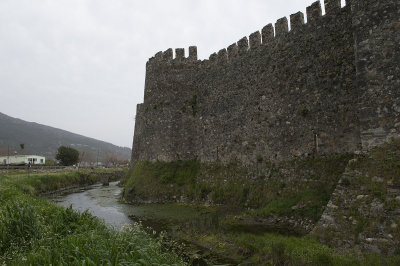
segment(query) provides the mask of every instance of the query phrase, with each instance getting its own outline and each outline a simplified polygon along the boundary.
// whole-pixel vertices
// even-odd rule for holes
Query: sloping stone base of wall
[[[320,241],[336,248],[348,249],[353,247],[360,252],[376,252],[389,255],[400,254],[400,142],[398,140],[375,149],[366,155],[350,161],[346,171],[342,176],[320,220],[310,234],[317,237]]]

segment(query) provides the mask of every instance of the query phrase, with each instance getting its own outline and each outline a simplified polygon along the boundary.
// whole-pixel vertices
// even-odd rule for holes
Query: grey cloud
[[[212,53],[263,27],[281,17],[304,9],[314,1],[296,0],[286,1],[270,0],[173,0],[169,1],[155,0],[140,1],[130,0],[39,0],[35,1],[23,0],[2,0],[0,4],[0,112],[23,119],[57,127],[124,146],[131,146],[134,126],[134,117],[136,104],[142,102],[146,61],[157,52],[171,47],[176,48],[197,45],[200,58],[207,58]]]

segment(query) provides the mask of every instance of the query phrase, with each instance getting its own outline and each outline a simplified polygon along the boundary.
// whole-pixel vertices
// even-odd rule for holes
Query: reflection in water
[[[95,216],[104,219],[106,223],[118,229],[127,224],[133,224],[134,221],[143,221],[145,225],[149,225],[158,231],[172,229],[167,227],[174,227],[178,225],[183,226],[187,226],[192,225],[198,229],[210,224],[215,225],[211,222],[219,218],[214,216],[222,214],[216,208],[188,206],[179,204],[154,204],[132,205],[119,202],[120,197],[122,192],[122,188],[118,186],[118,182],[111,182],[109,186],[103,186],[100,184],[92,186],[89,190],[85,190],[80,192],[67,195],[62,195],[51,199],[58,204],[65,207],[72,205],[72,208],[81,212],[87,210]]]
[[[92,186],[89,190],[85,190],[67,195],[63,195],[52,198],[58,205],[66,207],[72,206],[72,208],[81,212],[88,210],[93,215],[102,219],[108,224],[118,230],[123,226],[127,224],[131,225],[136,221],[141,221],[145,227],[149,226],[157,232],[164,231],[169,231],[172,235],[183,230],[195,230],[196,232],[214,230],[218,229],[219,217],[224,217],[226,211],[213,207],[188,206],[179,204],[154,204],[132,205],[119,202],[120,197],[122,192],[122,188],[118,186],[118,182],[111,182],[108,187],[100,184]],[[196,258],[194,265],[208,265],[205,261],[205,259],[227,265],[234,264],[231,259],[220,254],[214,254],[208,249],[187,243],[186,254],[189,258]]]
[[[88,210],[92,214],[104,220],[108,224],[117,229],[121,228],[124,224],[133,224],[133,221],[128,216],[126,212],[127,206],[119,202],[119,200],[122,190],[118,185],[119,181],[115,182],[111,182],[109,186],[103,186],[100,184],[92,186],[92,188],[83,192],[75,193],[64,196],[59,196],[52,199],[58,204],[65,207],[72,205],[72,208],[81,212]]]

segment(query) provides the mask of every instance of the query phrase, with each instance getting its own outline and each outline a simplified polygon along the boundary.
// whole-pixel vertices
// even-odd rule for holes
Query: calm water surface
[[[92,214],[104,220],[108,224],[118,229],[127,224],[131,225],[136,221],[142,221],[145,225],[148,221],[152,221],[151,227],[157,227],[153,229],[166,230],[167,224],[169,227],[179,224],[184,224],[196,222],[201,222],[210,220],[210,215],[215,213],[216,209],[214,208],[197,207],[178,204],[149,204],[137,205],[125,204],[119,201],[122,192],[122,188],[118,186],[118,181],[116,182],[111,182],[109,186],[102,186],[101,184],[93,185],[88,189],[66,195],[61,195],[51,198],[54,201],[61,206],[68,207],[72,204],[72,208],[81,212],[88,210]]]
[[[103,186],[99,184],[91,186],[90,189],[67,195],[63,195],[52,198],[58,205],[66,207],[72,206],[72,208],[81,212],[88,210],[91,214],[105,220],[104,221],[108,224],[117,229],[118,229],[127,224],[133,224],[133,220],[129,218],[129,215],[132,211],[129,205],[118,202],[122,192],[122,188],[118,186],[119,181],[115,182],[111,182],[109,186]]]
[[[224,210],[221,214],[219,209],[215,208],[190,206],[178,204],[152,204],[136,205],[124,204],[119,201],[121,196],[122,189],[117,182],[111,182],[109,186],[102,186],[101,184],[93,185],[88,189],[65,195],[60,195],[50,198],[61,206],[68,207],[72,205],[72,208],[81,212],[88,211],[93,215],[102,219],[109,225],[118,230],[125,225],[133,225],[135,221],[141,221],[145,226],[149,226],[157,232],[164,231],[175,232],[179,231],[183,228],[194,228],[197,230],[210,230],[218,225],[218,217],[226,215]],[[211,261],[218,262],[217,264],[231,265],[232,260],[226,257],[210,253],[205,249],[201,250],[195,245],[191,247],[188,245],[189,253],[193,251],[195,255],[199,254]],[[197,265],[210,265],[200,258],[201,262]]]

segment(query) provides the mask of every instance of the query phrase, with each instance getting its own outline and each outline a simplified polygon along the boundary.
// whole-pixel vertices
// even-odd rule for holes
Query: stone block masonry
[[[202,161],[220,160],[224,162],[237,160],[249,166],[259,160],[288,160],[294,157],[361,151],[368,149],[398,135],[400,131],[400,36],[400,4],[398,0],[354,0],[341,7],[338,0],[325,0],[326,15],[322,15],[321,2],[316,2],[307,8],[307,15],[299,12],[290,16],[290,23],[287,18],[280,18],[274,25],[270,24],[211,56],[208,60],[197,60],[197,47],[191,46],[187,58],[184,49],[176,49],[174,59],[172,48],[158,53],[147,62],[144,103],[138,105],[132,154],[132,166],[139,160],[166,161],[198,159]]]

